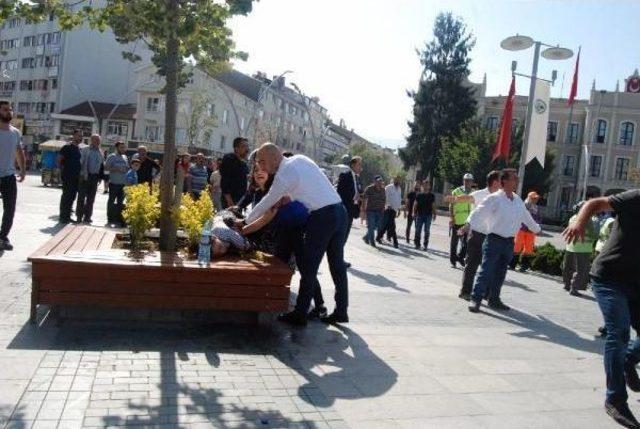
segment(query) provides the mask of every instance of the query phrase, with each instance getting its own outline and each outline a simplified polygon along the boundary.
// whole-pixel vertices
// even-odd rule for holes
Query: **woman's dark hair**
[[[257,191],[261,189],[255,180],[255,172],[257,165],[258,164],[254,164],[254,166],[251,172],[251,176],[249,188],[254,191]],[[265,194],[268,192],[272,184],[274,179],[274,175],[270,174],[269,175],[267,181],[265,182],[264,189],[262,192]]]

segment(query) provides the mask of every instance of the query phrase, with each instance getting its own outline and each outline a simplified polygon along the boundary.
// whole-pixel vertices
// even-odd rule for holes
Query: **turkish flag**
[[[580,48],[577,57],[576,62],[572,84],[568,100],[568,106],[572,105],[577,94],[578,76],[579,65],[580,55]]]
[[[501,125],[497,137],[497,141],[492,159],[493,162],[500,158],[504,158],[507,162],[509,158],[512,126],[513,108],[513,104],[515,96],[515,76],[512,76],[512,80],[508,96],[506,101],[501,120]]]

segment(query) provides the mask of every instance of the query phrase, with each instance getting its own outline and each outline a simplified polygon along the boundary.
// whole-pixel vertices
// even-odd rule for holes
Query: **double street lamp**
[[[547,44],[540,41],[537,41],[530,37],[517,34],[503,39],[500,45],[504,50],[515,51],[525,50],[534,45],[534,55],[531,75],[526,75],[514,72],[517,64],[514,60],[512,64],[512,74],[531,79],[525,123],[525,127],[518,174],[520,179],[518,187],[518,192],[521,196],[524,179],[526,155],[527,151],[529,135],[533,113],[534,100],[536,81],[541,80],[554,83],[557,77],[557,70],[552,71],[552,80],[538,78],[538,65],[540,54],[544,58],[550,60],[564,60],[573,57],[573,51],[567,48]],[[540,52],[543,45],[546,49]]]

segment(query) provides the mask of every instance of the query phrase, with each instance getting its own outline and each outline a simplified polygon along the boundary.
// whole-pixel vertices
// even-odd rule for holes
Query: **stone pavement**
[[[397,251],[388,245],[375,250],[359,240],[364,231],[357,220],[346,250],[350,268],[351,323],[341,328],[312,323],[305,329],[289,329],[276,323],[260,327],[201,324],[71,320],[47,317],[38,329],[27,324],[31,269],[24,258],[54,232],[59,190],[39,188],[37,177],[30,177],[20,191],[16,226],[12,235],[16,250],[0,257],[0,427],[25,428],[55,427],[270,428],[397,428],[615,428],[603,411],[604,381],[601,353],[603,342],[593,335],[602,320],[591,295],[576,299],[565,294],[559,282],[533,275],[510,272],[502,295],[513,308],[511,312],[471,314],[457,297],[461,272],[448,267],[446,219],[440,218],[432,228],[433,251],[425,253],[403,244]],[[321,282],[330,303],[333,287],[327,267],[321,267]],[[104,195],[96,199],[96,225],[104,223]],[[637,397],[630,397],[631,408],[640,415]]]

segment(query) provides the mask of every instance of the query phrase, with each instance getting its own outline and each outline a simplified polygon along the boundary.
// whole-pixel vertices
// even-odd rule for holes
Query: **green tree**
[[[216,117],[211,112],[211,108],[213,101],[213,97],[206,93],[198,92],[191,97],[191,103],[188,109],[182,112],[186,127],[186,138],[188,147],[190,152],[194,151],[199,142],[201,146],[208,145],[213,128],[216,126]]]
[[[442,13],[436,18],[434,29],[434,39],[426,45],[423,51],[419,53],[423,71],[417,91],[412,91],[407,94],[414,100],[413,120],[409,122],[410,134],[407,140],[407,146],[398,153],[406,167],[420,165],[419,178],[431,176],[437,171],[438,163],[441,159],[440,144],[444,137],[454,137],[459,136],[461,125],[474,116],[476,112],[476,104],[472,88],[466,83],[470,72],[469,67],[470,59],[468,55],[475,42],[462,20],[453,17],[451,13]]]
[[[358,156],[362,157],[362,172],[360,176],[363,185],[365,186],[373,182],[373,178],[378,175],[382,175],[387,183],[394,177],[401,176],[401,169],[395,168],[391,159],[393,155],[378,148],[372,146],[363,142],[358,142],[350,144],[350,156]]]
[[[57,16],[62,30],[68,30],[87,22],[92,28],[103,31],[111,27],[118,42],[127,43],[142,40],[153,54],[152,60],[158,69],[158,74],[165,78],[166,84],[163,90],[166,98],[165,108],[164,165],[160,189],[161,212],[160,221],[160,249],[166,251],[174,251],[176,246],[176,213],[178,208],[174,206],[174,161],[176,153],[175,140],[178,89],[186,83],[189,74],[186,69],[187,60],[194,62],[205,71],[214,74],[226,69],[231,58],[246,59],[246,54],[235,51],[231,31],[226,24],[233,15],[246,15],[252,10],[252,0],[106,0],[102,7],[92,5],[89,0],[78,0],[71,5],[65,4],[64,0],[49,0],[35,3],[18,0],[5,0],[0,3],[0,19],[15,15],[34,21],[42,20],[51,13]],[[123,53],[124,57],[132,61],[140,61],[140,57],[131,53]]]

